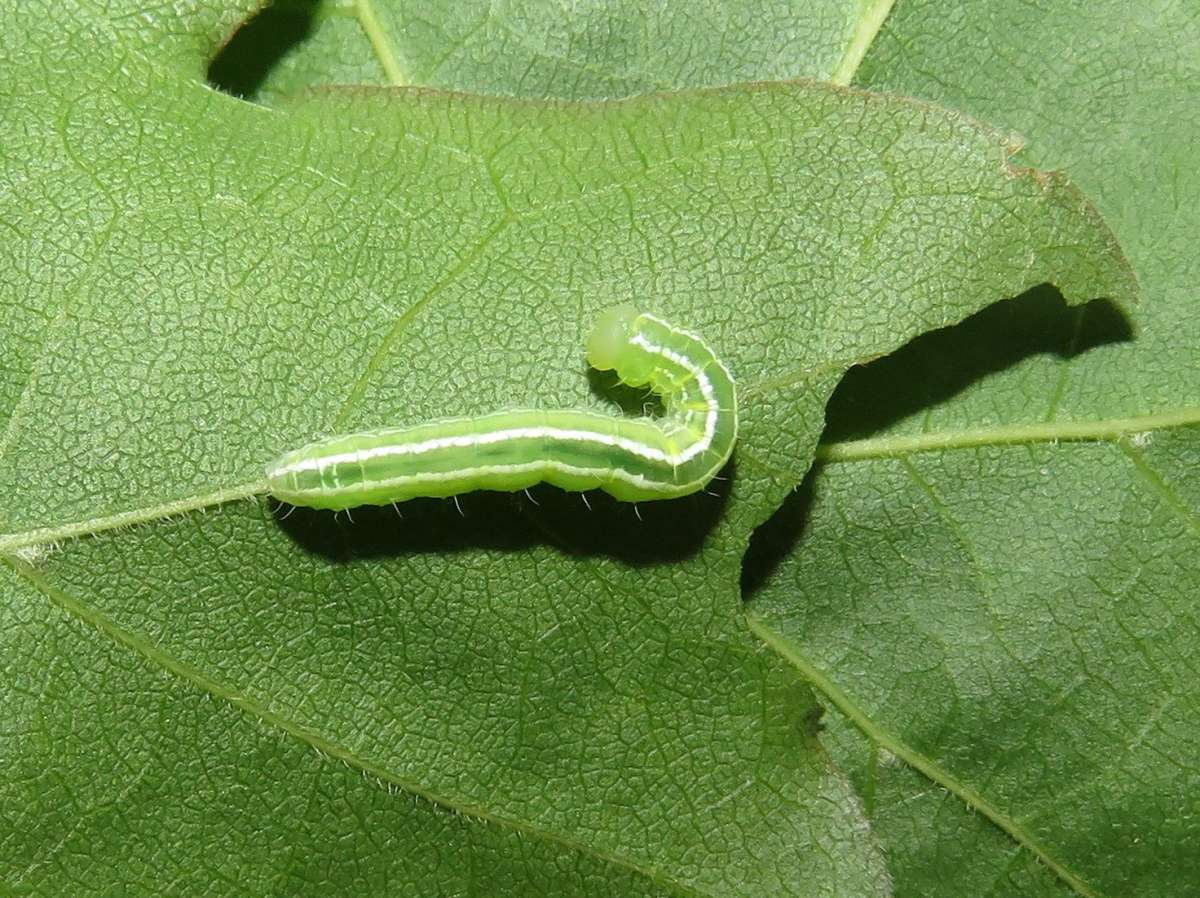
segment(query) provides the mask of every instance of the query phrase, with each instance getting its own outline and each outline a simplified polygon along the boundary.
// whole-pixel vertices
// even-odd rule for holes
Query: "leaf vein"
[[[840,63],[830,76],[832,82],[845,87],[851,83],[861,63],[891,10],[895,0],[864,0],[859,17]]]
[[[971,786],[958,780],[946,769],[885,731],[823,672],[814,666],[790,640],[773,630],[760,617],[747,610],[745,614],[749,629],[796,669],[862,732],[872,742],[886,749],[981,813],[1023,847],[1031,852],[1054,874],[1084,898],[1101,898],[1098,894],[1054,857],[1014,820],[995,806]]]
[[[1180,409],[1137,416],[1076,422],[1054,422],[1009,425],[930,432],[913,435],[886,436],[834,443],[823,443],[817,449],[816,460],[828,463],[838,463],[896,458],[916,453],[998,446],[1066,442],[1117,442],[1128,446],[1127,437],[1133,434],[1159,430],[1200,425],[1200,406],[1188,406]]]
[[[242,713],[311,747],[321,754],[342,762],[386,784],[390,784],[445,810],[470,817],[488,825],[521,833],[642,876],[659,886],[693,898],[711,898],[707,893],[673,878],[654,868],[611,852],[595,848],[572,838],[523,821],[495,814],[486,808],[452,799],[357,755],[336,741],[273,710],[206,673],[197,667],[170,654],[141,635],[125,629],[102,612],[53,585],[31,566],[11,556],[0,556],[0,561],[62,611],[97,629],[119,646],[192,686],[232,706]]]

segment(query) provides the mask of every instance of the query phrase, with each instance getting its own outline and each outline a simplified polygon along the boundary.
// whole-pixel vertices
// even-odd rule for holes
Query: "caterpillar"
[[[728,370],[699,336],[629,306],[620,306],[601,313],[587,339],[586,354],[590,365],[599,371],[614,370],[621,382],[634,387],[647,386],[662,398],[663,416],[625,418],[584,410],[506,410],[468,418],[444,419],[402,428],[388,428],[328,437],[285,453],[266,469],[269,492],[280,500],[298,506],[338,510],[364,505],[385,505],[417,497],[446,497],[474,490],[518,491],[544,481],[568,491],[603,490],[624,502],[677,498],[701,490],[729,460],[737,436],[738,420],[735,384]]]

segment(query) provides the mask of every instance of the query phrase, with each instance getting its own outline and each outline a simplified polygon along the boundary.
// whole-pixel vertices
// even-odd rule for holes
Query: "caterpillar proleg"
[[[280,500],[299,506],[339,510],[362,505],[384,505],[417,497],[447,497],[474,490],[518,491],[544,481],[568,491],[601,489],[626,502],[675,498],[701,490],[729,460],[738,433],[735,381],[701,337],[626,305],[602,313],[587,339],[587,361],[598,370],[614,370],[621,381],[633,387],[647,386],[661,397],[664,413],[661,417],[619,417],[586,410],[506,410],[474,417],[444,419],[402,428],[387,428],[329,437],[283,454],[265,472],[270,492]]]

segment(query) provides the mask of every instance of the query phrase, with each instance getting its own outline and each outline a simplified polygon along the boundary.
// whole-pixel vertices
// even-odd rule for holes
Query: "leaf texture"
[[[653,94],[610,103],[498,98],[428,89],[311,90],[268,109],[215,91],[202,80],[208,61],[255,4],[178,3],[152,9],[131,3],[10,3],[0,53],[9,62],[0,107],[9,135],[0,149],[0,218],[11,237],[0,252],[0,383],[5,723],[0,801],[23,815],[0,839],[0,857],[17,893],[51,893],[64,881],[103,891],[328,892],[459,894],[887,895],[889,879],[855,794],[816,741],[816,701],[791,665],[747,632],[737,601],[741,555],[753,531],[805,475],[828,396],[845,369],[1048,280],[1074,303],[1105,295],[1127,305],[1137,288],[1112,235],[1086,199],[1065,179],[1013,166],[1008,141],[970,119],[920,102],[801,82]],[[611,406],[603,383],[588,383],[581,338],[600,309],[631,300],[698,329],[718,347],[743,385],[745,421],[735,465],[715,493],[635,509],[542,490],[528,498],[480,495],[339,517],[278,510],[258,498],[262,466],[278,452],[322,433],[519,406]],[[115,848],[111,819],[130,828]]]
[[[1064,170],[1093,195],[1127,251],[1145,293],[1133,332],[1102,302],[1069,311],[1041,292],[914,344],[847,379],[830,404],[825,458],[805,494],[762,540],[752,608],[771,637],[825,685],[868,737],[841,756],[858,782],[891,794],[874,816],[900,894],[1043,894],[1047,885],[1006,876],[1026,866],[1009,841],[958,815],[978,849],[971,864],[937,864],[929,855],[948,827],[937,789],[897,774],[885,759],[895,752],[1002,825],[1077,894],[1189,896],[1200,876],[1200,768],[1195,751],[1199,620],[1196,613],[1200,504],[1194,477],[1200,458],[1200,340],[1195,309],[1199,185],[1189,148],[1200,128],[1194,87],[1200,22],[1191,4],[1054,3],[957,5],[914,2],[899,5],[858,73],[862,85],[936,100],[1024,135],[1023,161]]]

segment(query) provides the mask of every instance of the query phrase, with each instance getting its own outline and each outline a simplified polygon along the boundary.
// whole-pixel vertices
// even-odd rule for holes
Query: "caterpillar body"
[[[587,339],[587,361],[598,370],[614,370],[621,381],[633,387],[647,386],[661,397],[664,413],[661,417],[623,418],[585,410],[508,410],[467,418],[444,419],[402,428],[388,428],[329,437],[283,454],[265,472],[270,494],[293,505],[338,510],[363,505],[383,505],[418,497],[445,497],[475,490],[517,491],[544,481],[571,492],[600,489],[625,502],[675,498],[701,490],[729,460],[738,433],[736,390],[730,372],[699,336],[623,305],[601,314]]]

